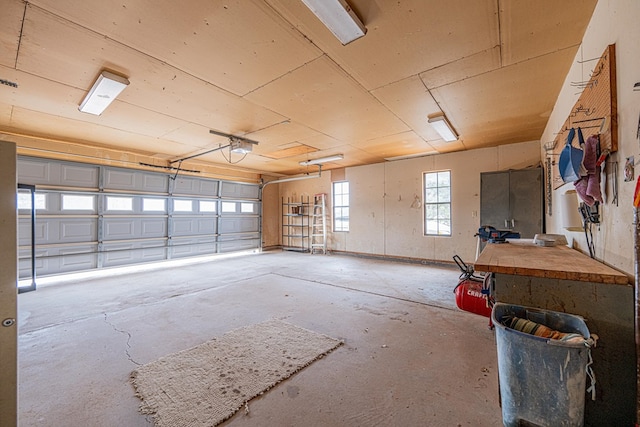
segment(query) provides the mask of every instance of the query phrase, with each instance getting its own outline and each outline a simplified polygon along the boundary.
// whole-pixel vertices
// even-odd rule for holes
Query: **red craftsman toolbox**
[[[489,318],[489,328],[492,329],[493,325],[491,318],[491,314],[493,305],[493,300],[491,294],[492,275],[479,276],[474,274],[473,267],[465,264],[459,256],[455,255],[453,259],[462,271],[458,283],[454,289],[457,307],[462,310],[483,316]]]

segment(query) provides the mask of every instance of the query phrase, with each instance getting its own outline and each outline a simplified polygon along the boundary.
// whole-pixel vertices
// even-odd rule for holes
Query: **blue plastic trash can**
[[[497,347],[498,370],[503,422],[505,427],[528,426],[582,426],[584,422],[584,411],[587,376],[587,366],[590,360],[590,348],[593,343],[588,329],[583,319],[579,316],[539,309],[501,303],[496,303],[492,312],[492,319],[495,326]],[[501,321],[513,316],[543,325],[553,330],[581,335],[568,342],[540,337],[505,326]]]

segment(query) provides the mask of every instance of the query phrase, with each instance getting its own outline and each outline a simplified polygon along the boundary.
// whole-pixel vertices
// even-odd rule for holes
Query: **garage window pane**
[[[192,212],[193,210],[193,201],[191,200],[174,200],[174,212]]]
[[[62,194],[62,210],[94,210],[94,197],[87,195],[76,195]]]
[[[147,212],[152,211],[161,212],[165,212],[166,208],[166,204],[164,199],[148,198],[143,198],[143,211]]]
[[[205,212],[208,213],[212,212],[216,212],[216,202],[212,201],[199,201],[199,211],[203,213]]]
[[[227,213],[235,213],[236,211],[236,203],[234,202],[223,202],[222,205],[222,212]]]
[[[241,203],[241,212],[244,213],[254,213],[254,204],[252,203]]]
[[[134,210],[133,209],[133,199],[130,197],[119,197],[107,196],[106,199],[107,203],[106,210],[130,211]]]
[[[18,200],[17,198],[18,209],[25,210],[31,210],[31,193],[18,193]],[[36,210],[46,210],[46,194],[35,194],[35,206]]]

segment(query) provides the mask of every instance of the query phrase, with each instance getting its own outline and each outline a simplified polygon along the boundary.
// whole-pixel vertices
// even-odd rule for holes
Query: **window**
[[[143,198],[143,211],[145,212],[154,211],[165,212],[166,205],[164,199],[154,198]]]
[[[94,197],[89,195],[76,195],[62,194],[62,210],[94,210]]]
[[[31,210],[31,193],[23,193],[18,193],[17,205],[18,209],[25,210]],[[35,206],[36,210],[46,210],[46,194],[39,193],[41,194],[35,193]]]
[[[192,200],[174,200],[173,204],[174,208],[174,212],[192,212],[193,210],[193,205]]]
[[[236,211],[236,203],[234,202],[222,202],[222,212],[227,213],[235,213]]]
[[[111,211],[111,210],[124,211],[133,211],[133,199],[130,197],[122,197],[106,196],[106,210]]]
[[[254,203],[241,203],[241,213],[254,213]]]
[[[214,201],[201,201],[203,200],[199,201],[199,211],[203,213],[206,212],[216,212],[216,202]]]
[[[451,190],[450,171],[424,173],[424,204],[425,226],[425,235],[430,235],[451,236]]]
[[[349,184],[346,180],[342,182],[333,182],[333,231],[349,231]]]

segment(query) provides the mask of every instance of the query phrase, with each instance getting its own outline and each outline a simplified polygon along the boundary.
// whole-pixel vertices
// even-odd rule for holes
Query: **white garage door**
[[[260,194],[259,185],[183,176],[175,176],[169,174],[28,157],[18,157],[18,182],[35,186],[36,225],[35,230],[36,252],[36,273],[40,276],[185,257],[189,257],[259,248],[261,240],[260,231]],[[19,197],[19,246],[21,279],[31,275],[30,197]]]

